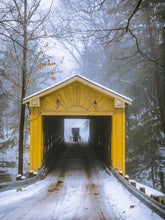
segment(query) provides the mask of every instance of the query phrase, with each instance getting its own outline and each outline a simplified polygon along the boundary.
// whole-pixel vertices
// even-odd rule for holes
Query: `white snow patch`
[[[152,188],[137,182],[136,183],[136,188],[139,189],[141,188],[139,187],[144,187],[145,188],[145,192],[149,197],[152,193],[152,195],[159,196],[165,196],[165,194],[156,190]]]
[[[21,180],[25,180],[27,178],[25,176],[21,176]]]
[[[122,214],[122,217],[124,213],[125,218],[123,219],[130,219],[137,220],[141,219],[150,220],[158,220],[163,219],[155,213],[145,205],[139,200],[126,190],[124,186],[118,182],[116,178],[113,176],[111,176],[111,181],[109,181],[109,178],[104,177],[104,186],[106,194],[105,198],[109,203],[109,204],[113,206],[114,211],[119,214],[119,220]]]
[[[45,179],[44,181],[40,181],[26,187],[18,187],[18,189],[23,189],[21,190],[14,189],[6,191],[0,193],[0,209],[6,206],[7,205],[14,204],[14,203],[22,200],[26,198],[29,198],[36,195],[37,194],[47,185],[47,181]]]
[[[21,177],[21,174],[19,174],[18,173],[17,178]]]
[[[126,176],[124,177],[129,179],[129,176],[128,175],[124,175]]]

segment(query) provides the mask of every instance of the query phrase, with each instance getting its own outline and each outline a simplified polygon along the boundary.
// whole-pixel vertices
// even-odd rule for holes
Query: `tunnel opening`
[[[87,142],[94,150],[102,161],[103,161],[109,166],[111,166],[111,133],[112,121],[111,116],[81,116],[77,117],[71,116],[73,117],[67,116],[43,116],[43,165],[50,163],[52,161],[56,161],[65,150],[66,143],[70,142],[73,143],[73,139],[70,138],[72,129],[73,127],[80,128],[80,133],[81,139],[77,142],[82,143]]]
[[[78,137],[76,142],[87,143],[88,143],[89,139],[89,125],[90,121],[89,119],[71,118],[67,118],[69,119],[64,119],[64,141],[68,143],[69,142],[75,142],[73,135],[75,130],[77,130],[76,134],[74,135],[75,137],[77,133],[77,135]]]

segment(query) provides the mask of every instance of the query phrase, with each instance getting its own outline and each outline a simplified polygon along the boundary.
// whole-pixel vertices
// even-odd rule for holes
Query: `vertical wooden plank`
[[[40,168],[42,164],[43,154],[43,136],[42,121],[42,117],[40,114],[40,108],[31,108],[31,118],[30,125],[31,129],[30,134],[30,170],[37,171],[38,171],[38,168]]]
[[[63,89],[62,88],[59,92],[59,93],[62,98],[61,97],[60,100],[61,102],[61,98],[63,100],[63,104],[65,109],[69,108],[69,102],[68,104],[69,100],[69,98],[68,100],[66,94],[68,93]]]
[[[34,113],[33,112],[34,108],[31,108],[30,124],[30,170],[31,172],[33,165],[32,167],[33,155],[33,134],[34,130],[33,127],[33,123]]]
[[[76,106],[76,95],[77,97],[76,92],[76,83],[74,82],[72,86],[73,99],[74,101],[73,100],[73,105]]]
[[[113,168],[117,168],[115,167],[119,168],[117,169],[123,171],[123,175],[125,175],[125,109],[123,108],[119,108],[121,109],[115,109],[114,115],[112,117],[112,131],[111,148],[111,152],[112,164]]]
[[[84,107],[83,104],[84,90],[85,88],[83,84],[81,86],[80,101],[80,107]]]
[[[81,83],[77,82],[77,105],[80,106],[81,93],[81,89],[82,85]]]

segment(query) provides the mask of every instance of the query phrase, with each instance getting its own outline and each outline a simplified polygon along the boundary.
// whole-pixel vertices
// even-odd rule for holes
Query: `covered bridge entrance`
[[[101,152],[106,162],[119,169],[125,172],[125,108],[126,104],[131,104],[131,100],[128,98],[85,78],[79,75],[75,75],[55,85],[34,94],[24,99],[23,103],[29,103],[31,109],[30,132],[30,170],[38,171],[41,166],[44,159],[49,151],[59,143],[64,141],[64,119],[69,118],[81,118],[90,120],[90,130],[89,141]]]

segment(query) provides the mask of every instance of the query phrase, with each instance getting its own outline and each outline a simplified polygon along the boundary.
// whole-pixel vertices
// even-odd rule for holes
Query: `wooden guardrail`
[[[127,176],[123,177],[122,171],[117,172],[117,170],[110,168],[111,173],[117,178],[128,191],[140,200],[151,209],[160,216],[165,219],[165,211],[164,198],[163,196],[158,198],[159,197],[154,197],[152,194],[151,197],[144,193],[145,190],[143,186],[139,191],[136,187],[136,182],[134,181],[129,181],[129,177],[126,175]]]
[[[48,164],[43,162],[43,165],[39,171],[34,175],[34,172],[31,171],[29,174],[29,178],[25,179],[22,179],[21,175],[17,177],[17,181],[11,182],[6,182],[0,183],[0,192],[7,190],[8,190],[20,187],[18,188],[20,188],[36,182],[45,178],[48,173],[52,167],[54,162],[55,157],[53,155],[53,160],[50,156],[55,152],[51,151],[48,159],[49,159],[49,167]],[[58,148],[54,148],[54,150],[56,153],[56,155],[59,155],[65,147],[64,144],[60,145],[59,143]],[[57,160],[59,159],[57,158],[56,158]]]
[[[34,183],[42,179],[45,174],[45,171],[43,166],[38,173],[36,175],[26,179],[16,181],[12,182],[6,182],[0,183],[0,192],[13,189],[16,188],[26,186],[30,184]]]

